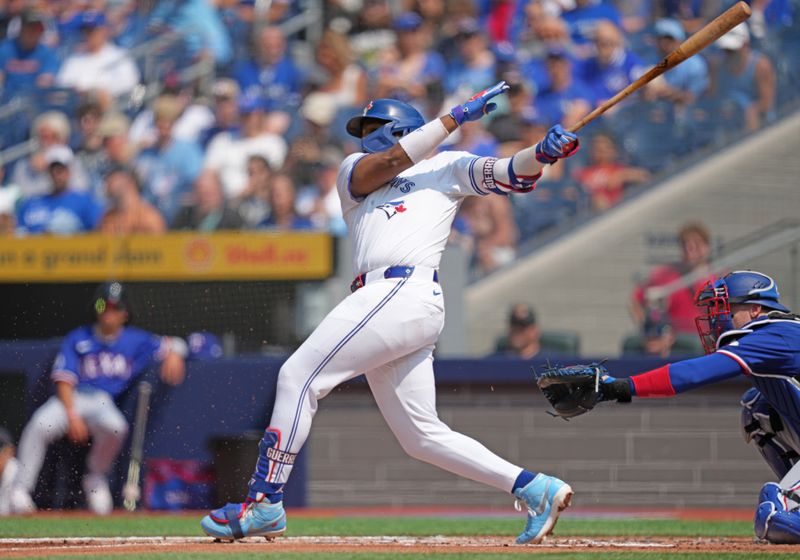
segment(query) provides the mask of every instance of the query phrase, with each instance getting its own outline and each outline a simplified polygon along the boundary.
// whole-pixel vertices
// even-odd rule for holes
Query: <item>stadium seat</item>
[[[580,337],[578,333],[570,331],[542,331],[540,337],[540,344],[543,350],[575,355],[580,354]]]
[[[686,357],[699,356],[703,354],[702,346],[697,336],[689,333],[678,333],[670,355],[671,356],[682,356]],[[646,354],[644,347],[645,338],[640,334],[632,334],[625,337],[623,340],[621,351],[623,355],[630,354]]]

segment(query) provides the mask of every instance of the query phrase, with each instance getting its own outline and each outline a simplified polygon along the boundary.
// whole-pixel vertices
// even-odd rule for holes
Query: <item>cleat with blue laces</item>
[[[551,534],[561,512],[570,506],[573,493],[572,488],[564,482],[556,478],[539,473],[528,485],[516,490],[513,494],[518,498],[514,505],[520,512],[524,505],[527,509],[527,522],[524,530],[516,539],[516,544],[539,544],[547,535]]]

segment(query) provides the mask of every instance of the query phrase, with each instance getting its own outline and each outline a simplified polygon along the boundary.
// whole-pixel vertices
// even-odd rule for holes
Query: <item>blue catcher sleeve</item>
[[[725,355],[716,353],[710,355],[674,363],[634,376],[630,378],[634,394],[639,397],[667,397],[699,387],[734,377],[742,373],[742,369],[736,361]]]

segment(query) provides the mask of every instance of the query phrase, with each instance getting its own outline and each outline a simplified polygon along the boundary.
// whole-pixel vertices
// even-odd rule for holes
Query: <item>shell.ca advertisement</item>
[[[279,280],[308,280],[325,278],[331,275],[333,266],[333,242],[326,233],[242,233],[232,232],[203,235],[195,233],[172,233],[155,236],[141,235],[118,237],[95,234],[67,237],[35,237],[3,240],[0,244],[0,282],[102,281],[112,278],[124,281]]]

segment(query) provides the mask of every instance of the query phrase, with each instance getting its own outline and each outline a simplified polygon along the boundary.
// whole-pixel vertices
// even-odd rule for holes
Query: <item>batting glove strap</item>
[[[552,164],[559,160],[558,158],[549,156],[543,151],[542,142],[536,144],[535,149],[535,157],[537,161],[543,164]]]

